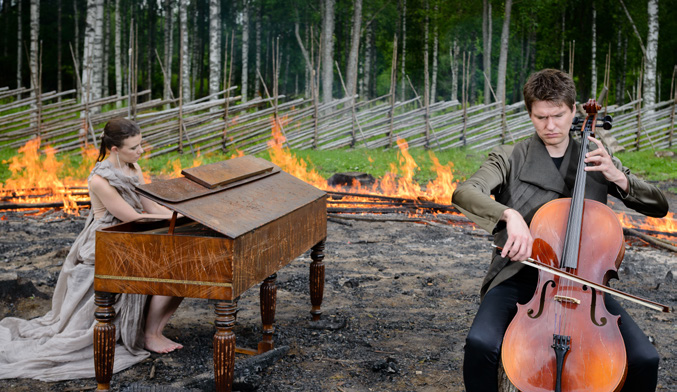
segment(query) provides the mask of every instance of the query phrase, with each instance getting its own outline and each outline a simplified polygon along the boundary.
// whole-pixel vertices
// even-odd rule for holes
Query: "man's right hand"
[[[501,253],[501,257],[508,257],[513,261],[523,261],[530,257],[532,253],[532,247],[534,240],[530,232],[529,228],[524,219],[519,212],[513,209],[506,209],[501,216],[501,220],[506,222],[506,226],[508,237]]]

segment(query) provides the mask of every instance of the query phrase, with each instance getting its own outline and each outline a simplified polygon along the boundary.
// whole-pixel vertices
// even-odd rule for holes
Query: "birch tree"
[[[260,88],[260,81],[258,76],[261,72],[261,21],[263,13],[263,4],[260,4],[257,8],[256,16],[255,41],[256,48],[255,61],[256,74],[255,81],[255,94],[258,98],[262,96]]]
[[[22,79],[22,63],[23,55],[22,57],[23,43],[23,33],[22,29],[23,25],[22,20],[22,1],[18,1],[17,8],[17,88],[21,88],[23,84]],[[20,97],[16,98],[20,100]]]
[[[657,55],[659,28],[658,15],[658,0],[648,0],[648,30],[646,51],[645,58],[645,68],[643,82],[643,89],[642,96],[645,106],[649,106],[656,103],[656,87],[657,65]]]
[[[102,64],[102,89],[101,96],[103,97],[108,96],[109,90],[108,79],[108,69],[110,46],[110,14],[108,4],[108,0],[104,0],[104,16],[103,20],[104,26],[104,32],[102,36],[102,44],[103,46],[102,51],[103,55]]]
[[[460,50],[456,39],[454,39],[450,48],[450,66],[452,75],[451,94],[450,98],[453,102],[458,99],[458,57]]]
[[[62,91],[62,0],[58,0],[57,3],[57,91],[60,92]]]
[[[497,98],[501,100],[505,105],[506,90],[505,92],[507,65],[508,50],[510,23],[510,19],[512,0],[505,0],[505,14],[502,31],[498,70],[497,91]]]
[[[40,46],[39,41],[40,15],[40,0],[30,0],[30,47],[29,60],[30,74],[31,98],[36,97],[38,88],[42,87],[39,84],[40,73],[38,61],[39,51]],[[35,110],[31,115],[31,125],[39,125],[37,120],[38,114]],[[31,108],[36,109],[37,107],[35,103],[31,103]]]
[[[405,69],[406,47],[406,13],[407,9],[406,0],[402,0],[402,43],[401,76],[401,101],[404,102],[405,100],[405,80],[406,74]]]
[[[242,65],[241,88],[242,102],[247,102],[248,90],[248,64],[249,42],[249,14],[250,4],[249,0],[242,0],[242,20],[243,24],[242,31]]]
[[[123,80],[122,68],[121,27],[120,0],[115,0],[115,69],[115,73],[116,93],[120,98],[124,95],[123,91],[122,78]],[[122,101],[116,101],[116,108],[122,108]]]
[[[484,80],[484,104],[487,105],[491,102],[491,96],[490,92],[491,88],[490,82],[491,78],[491,60],[492,38],[492,13],[491,2],[488,0],[483,0],[483,25],[482,23],[483,31],[483,65],[485,77]]]
[[[351,96],[355,96],[358,74],[358,58],[361,34],[362,14],[362,0],[354,0],[354,7],[351,37],[351,44],[349,54],[346,74],[347,82],[347,94]]]
[[[163,64],[165,73],[164,78],[163,98],[167,100],[171,99],[172,93],[171,89],[173,48],[173,28],[172,24],[173,20],[172,4],[172,0],[165,0],[164,3],[165,23],[164,40],[164,64]]]
[[[438,73],[438,34],[438,19],[437,17],[439,9],[438,2],[439,1],[435,0],[434,6],[433,25],[433,50],[432,77],[430,95],[430,103],[434,103],[436,99],[437,73]]]
[[[372,55],[373,51],[372,47],[373,37],[373,30],[371,24],[369,24],[366,29],[365,40],[365,51],[364,74],[363,76],[365,89],[364,96],[369,97],[370,95],[371,78],[372,68]]]
[[[322,89],[323,103],[331,102],[333,98],[333,63],[334,65],[333,54],[334,44],[333,42],[335,15],[334,9],[335,5],[335,0],[323,0],[324,6],[322,20],[321,50],[322,52],[321,58],[322,64]]]
[[[592,50],[591,55],[591,90],[590,97],[596,100],[597,94],[597,81],[596,58],[596,12],[595,3],[593,0],[592,5],[592,26],[591,37],[592,41],[591,46]]]
[[[182,97],[184,102],[192,100],[190,77],[190,56],[189,43],[188,20],[188,15],[187,8],[188,10],[190,0],[179,0],[179,13],[180,35],[179,39],[183,49],[183,53],[181,53],[182,81],[183,85],[178,87],[182,90]]]
[[[82,101],[86,103],[101,97],[101,82],[102,38],[103,0],[87,0],[87,11],[85,31],[85,39],[83,56],[82,60],[83,64],[82,81]]]
[[[30,45],[29,62],[31,77],[30,84],[32,89],[31,96],[35,96],[38,87],[39,73],[39,67],[38,62],[40,19],[40,0],[30,0]]]
[[[220,64],[221,54],[221,28],[220,5],[220,0],[209,0],[209,23],[210,27],[209,34],[210,38],[209,43],[209,95],[219,92],[221,68]],[[217,99],[214,96],[212,100]]]

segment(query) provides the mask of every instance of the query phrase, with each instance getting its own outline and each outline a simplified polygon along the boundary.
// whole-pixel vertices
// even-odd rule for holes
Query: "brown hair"
[[[140,127],[134,122],[124,118],[118,117],[110,120],[105,126],[101,138],[101,144],[98,157],[97,162],[103,161],[105,159],[107,151],[111,149],[113,146],[121,148],[125,139],[140,134]],[[129,168],[134,168],[134,165],[128,163]]]
[[[532,106],[535,101],[548,101],[557,104],[564,104],[569,108],[574,106],[576,99],[576,90],[574,82],[571,76],[567,73],[554,69],[544,69],[531,75],[523,88],[523,94],[527,111],[531,113]]]

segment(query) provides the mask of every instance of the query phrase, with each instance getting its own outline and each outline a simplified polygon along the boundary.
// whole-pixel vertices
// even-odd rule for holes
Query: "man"
[[[518,302],[524,304],[532,297],[537,283],[537,271],[518,262],[531,256],[533,240],[528,226],[536,211],[544,204],[556,198],[570,197],[573,190],[580,147],[580,143],[569,136],[569,131],[575,112],[576,89],[572,78],[566,73],[552,69],[545,69],[530,76],[523,90],[526,108],[536,131],[532,137],[516,144],[496,147],[474,175],[458,187],[453,196],[453,202],[465,215],[486,230],[494,234],[495,244],[503,249],[495,252],[481,289],[482,301],[466,340],[464,363],[464,379],[467,392],[486,391],[497,391],[497,372],[502,340],[508,325],[516,313]],[[649,216],[662,217],[667,214],[668,204],[663,194],[657,188],[642,181],[630,173],[617,158],[611,157],[599,141],[591,138],[590,150],[586,155],[586,197],[606,204],[608,194],[618,197],[626,206]],[[657,383],[658,354],[645,335],[613,297],[605,295],[605,303],[610,313],[622,316],[620,329],[626,348],[628,363],[628,372],[623,391],[654,391]]]

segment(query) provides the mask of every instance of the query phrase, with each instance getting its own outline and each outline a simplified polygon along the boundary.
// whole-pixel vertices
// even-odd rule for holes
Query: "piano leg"
[[[233,383],[236,341],[234,332],[232,330],[236,320],[237,308],[237,299],[229,301],[218,302],[215,307],[216,318],[215,325],[217,330],[214,336],[213,342],[214,350],[214,370],[216,391],[221,392],[231,392]]]
[[[115,299],[115,294],[95,291],[95,304],[98,306],[95,312],[96,324],[94,328],[94,354],[95,372],[97,383],[97,391],[109,391],[113,370],[115,347],[115,326],[112,322],[115,316],[115,310],[113,306]]]
[[[325,241],[324,239],[312,247],[311,257],[312,261],[310,268],[310,292],[312,308],[310,312],[312,316],[312,321],[319,321],[322,313],[321,308],[323,297],[325,278],[325,269],[323,261],[324,257]]]
[[[258,353],[261,354],[274,348],[273,336],[274,330],[274,323],[276,304],[276,297],[277,289],[275,285],[277,274],[273,274],[267,278],[266,278],[260,288],[260,305],[263,334],[262,339],[258,344]]]

